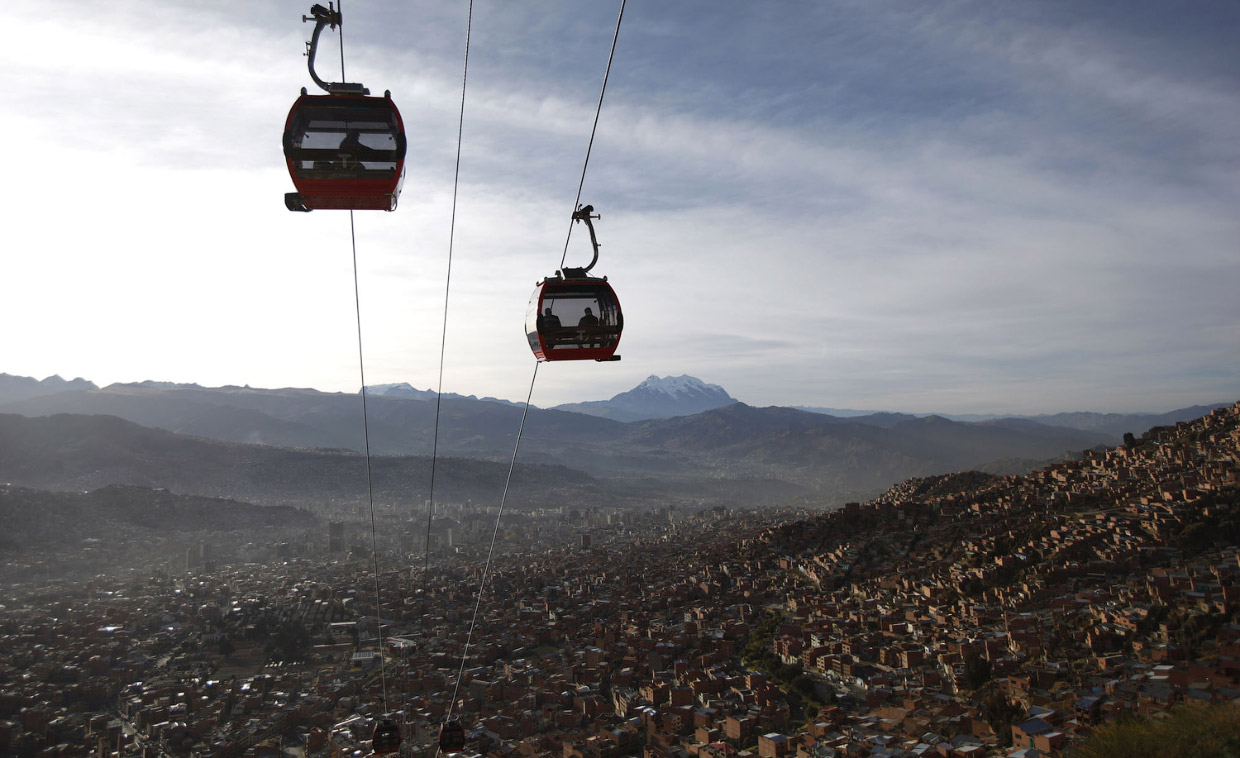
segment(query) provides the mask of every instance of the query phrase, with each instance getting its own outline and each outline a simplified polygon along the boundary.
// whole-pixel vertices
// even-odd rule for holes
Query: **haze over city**
[[[1240,75],[1233,64],[1240,9],[1231,4],[1048,3],[1020,6],[858,2],[814,5],[632,1],[627,8],[582,198],[597,207],[602,256],[595,273],[609,276],[626,311],[621,363],[548,366],[540,375],[533,402],[542,406],[610,397],[652,375],[693,374],[749,403],[933,412],[1161,411],[1240,396],[1240,262],[1235,124],[1240,122]],[[306,2],[272,3],[13,3],[0,68],[6,84],[6,174],[0,267],[0,371],[26,376],[81,376],[100,384],[147,380],[357,391],[359,383],[348,216],[340,212],[287,213],[280,198],[291,189],[278,139],[290,104],[309,79],[305,68]],[[532,284],[558,266],[617,14],[611,4],[479,3],[473,17],[444,379],[446,391],[524,400],[533,363],[521,331]],[[356,215],[366,382],[436,387],[465,32],[464,8],[454,2],[415,2],[344,7],[347,78],[391,94],[403,112],[409,141],[407,178],[397,211]],[[588,262],[587,237],[574,234],[567,264]],[[320,67],[336,65],[336,37],[325,35]]]

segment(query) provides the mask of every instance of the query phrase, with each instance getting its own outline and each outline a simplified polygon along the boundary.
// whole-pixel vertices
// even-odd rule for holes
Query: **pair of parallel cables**
[[[430,567],[430,542],[434,510],[434,492],[437,463],[447,325],[462,145],[472,21],[473,0],[469,1],[468,9],[451,216],[435,415],[431,469],[424,549],[423,596],[427,597],[427,583]],[[385,663],[382,651],[382,632],[381,601],[373,479],[371,460],[360,305],[360,297],[354,212],[350,209],[350,225],[363,421],[364,444],[372,552],[372,571],[374,579],[376,636],[378,641],[383,708],[385,715],[389,712]],[[538,372],[539,361],[534,368],[483,569],[480,578],[465,644],[445,720],[452,720],[481,604],[493,561],[494,551]],[[621,0],[619,11],[576,195],[572,210],[579,208],[582,192],[627,0]],[[342,81],[346,81],[342,23],[339,28],[339,44]],[[570,221],[560,266],[564,265],[573,227]]]

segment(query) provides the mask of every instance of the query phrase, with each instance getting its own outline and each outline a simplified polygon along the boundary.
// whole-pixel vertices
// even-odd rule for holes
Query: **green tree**
[[[1240,758],[1240,709],[1230,703],[1207,707],[1181,707],[1173,710],[1168,718],[1157,721],[1141,718],[1125,719],[1100,726],[1092,732],[1087,740],[1068,754],[1076,758],[1130,758],[1137,755],[1146,758]]]
[[[278,626],[266,647],[267,654],[277,661],[300,661],[305,659],[310,647],[311,641],[310,633],[303,623],[298,620],[290,620]]]
[[[803,674],[803,670],[802,666],[799,662],[790,664],[782,664],[776,667],[772,674],[781,682],[787,685]]]
[[[990,661],[979,654],[973,653],[966,658],[965,665],[965,671],[966,683],[969,688],[976,690],[986,683],[991,678],[992,667]]]
[[[783,620],[782,614],[773,611],[755,625],[746,643],[743,653],[742,659],[746,664],[765,671],[771,672],[781,665],[772,648],[772,642],[779,625]]]
[[[1010,701],[997,689],[993,689],[982,710],[983,717],[995,732],[999,739],[999,744],[1004,747],[1010,747],[1012,742],[1011,725],[1024,717],[1024,710],[1014,703]]]

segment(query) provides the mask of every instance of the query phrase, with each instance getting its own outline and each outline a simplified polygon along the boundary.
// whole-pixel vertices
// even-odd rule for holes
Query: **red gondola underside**
[[[557,278],[547,278],[537,286],[529,302],[526,324],[527,339],[536,358],[540,361],[575,360],[617,360],[616,352],[623,327],[623,315],[616,294],[606,280],[590,277]]]
[[[404,178],[406,142],[400,113],[390,98],[340,94],[308,95],[303,92],[290,109],[283,137],[283,147],[290,174],[303,209],[395,210]]]

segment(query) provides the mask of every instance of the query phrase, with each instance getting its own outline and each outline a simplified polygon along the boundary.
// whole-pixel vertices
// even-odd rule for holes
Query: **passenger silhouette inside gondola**
[[[363,160],[374,160],[376,151],[362,142],[359,130],[353,129],[348,131],[338,147],[338,155],[341,162],[348,168],[354,168],[365,167],[360,165]]]
[[[599,325],[599,320],[592,312],[591,307],[585,307],[584,314],[579,321],[578,327],[593,327]]]
[[[553,329],[558,329],[562,327],[560,319],[552,313],[552,307],[546,307],[544,313],[540,320],[539,331],[546,332]]]

